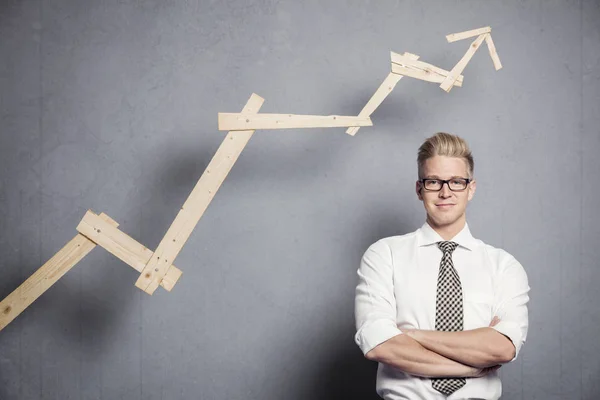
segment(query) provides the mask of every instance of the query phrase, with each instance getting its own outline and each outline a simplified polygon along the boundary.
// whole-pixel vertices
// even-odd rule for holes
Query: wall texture
[[[292,1],[160,1],[2,0],[0,6],[0,298],[4,298],[75,235],[75,228],[87,209],[106,213],[119,222],[121,229],[151,249],[156,247],[226,133],[217,131],[217,112],[239,112],[253,91],[267,99],[261,112],[356,115],[389,71],[389,50],[416,52],[424,60],[449,70],[463,55],[470,41],[447,44],[444,35],[490,24],[504,68],[496,73],[485,47],[477,53],[465,71],[465,85],[446,94],[437,85],[405,78],[372,117],[375,125],[350,138],[342,129],[257,131],[177,259],[184,275],[171,294],[159,289],[151,298],[133,286],[138,273],[98,247],[0,334],[0,400],[8,399],[375,399],[375,364],[365,360],[354,342],[353,298],[359,259],[369,245],[381,237],[413,231],[424,222],[424,211],[414,192],[416,150],[423,139],[442,129],[466,137],[475,153],[478,191],[467,212],[473,235],[512,254],[526,267],[531,287],[529,338],[518,360],[502,368],[505,399],[600,399],[600,219],[598,212],[600,157],[600,3],[596,1]]]

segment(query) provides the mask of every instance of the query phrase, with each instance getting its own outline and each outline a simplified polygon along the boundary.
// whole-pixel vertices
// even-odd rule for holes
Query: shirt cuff
[[[518,324],[514,322],[501,320],[500,322],[491,328],[501,333],[509,338],[512,342],[515,347],[515,357],[510,361],[514,361],[516,359],[522,345],[522,337],[521,330]]]
[[[365,326],[356,333],[355,337],[355,341],[365,356],[373,348],[397,335],[403,333],[396,326],[395,322],[385,319],[380,319],[372,322]]]

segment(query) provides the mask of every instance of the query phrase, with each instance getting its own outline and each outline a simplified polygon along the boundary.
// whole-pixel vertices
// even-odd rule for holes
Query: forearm
[[[508,362],[513,358],[515,349],[510,340],[500,333],[493,329],[485,327],[472,330],[452,332],[415,330],[406,333],[413,338],[425,348],[440,355],[463,364],[479,368],[483,368],[503,363]]]
[[[377,346],[365,355],[368,359],[386,364],[412,375],[423,377],[469,377],[475,372],[474,368],[443,356],[427,349],[412,338],[404,334],[400,334]]]

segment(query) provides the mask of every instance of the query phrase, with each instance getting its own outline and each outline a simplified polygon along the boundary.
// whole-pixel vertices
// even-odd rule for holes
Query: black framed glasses
[[[424,189],[428,191],[440,191],[445,183],[451,191],[462,191],[466,189],[471,180],[467,178],[453,178],[449,180],[433,179],[428,178],[420,179],[420,181]]]

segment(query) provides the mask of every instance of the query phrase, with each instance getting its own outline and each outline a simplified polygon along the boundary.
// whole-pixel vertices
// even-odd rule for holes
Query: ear
[[[422,186],[420,181],[416,181],[416,185],[415,189],[419,200],[422,201],[423,201],[423,198],[421,192]]]
[[[474,179],[470,182],[468,192],[468,201],[471,201],[475,193],[476,189],[476,180]]]

